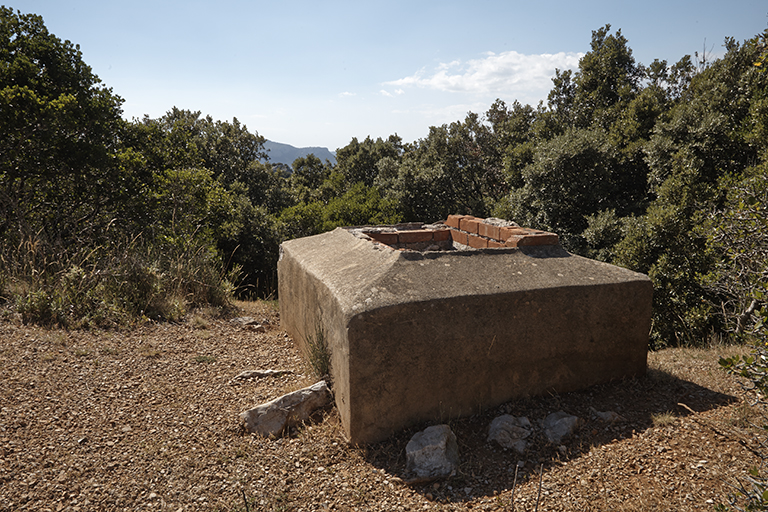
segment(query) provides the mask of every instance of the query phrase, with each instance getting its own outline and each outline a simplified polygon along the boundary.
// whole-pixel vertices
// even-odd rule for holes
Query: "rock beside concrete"
[[[255,433],[266,437],[279,435],[288,428],[307,419],[318,409],[324,407],[330,403],[332,397],[329,389],[325,381],[321,381],[313,385],[288,394],[244,412],[240,415],[248,432]]]
[[[574,433],[581,424],[582,420],[576,416],[570,415],[562,411],[558,411],[549,415],[541,422],[541,426],[548,441],[554,444],[560,444],[562,440]]]
[[[268,369],[266,370],[247,370],[242,372],[234,377],[233,376],[233,380],[245,380],[255,378],[259,378],[273,376],[279,376],[287,374],[292,374],[294,371],[285,369],[279,370]]]
[[[261,333],[266,332],[266,328],[262,324],[266,322],[260,322],[252,317],[247,316],[245,317],[241,317],[235,318],[230,320],[230,323]]]
[[[510,449],[514,449],[521,454],[525,451],[527,444],[526,439],[532,434],[532,426],[529,420],[525,417],[515,417],[509,414],[505,414],[494,419],[490,425],[488,439],[489,442],[495,442],[504,448]]]
[[[590,411],[598,418],[605,422],[610,423],[614,423],[626,421],[624,417],[617,413],[613,411],[603,411],[605,412],[598,411],[593,408],[590,408]]]
[[[252,317],[246,316],[244,317],[239,317],[231,319],[230,323],[242,326],[248,326],[257,325],[260,323]]]
[[[406,447],[406,471],[411,473],[420,479],[434,479],[447,477],[455,472],[459,462],[458,447],[455,435],[448,425],[435,425],[415,434],[408,443]]]
[[[265,370],[246,370],[235,376],[228,382],[231,384],[235,384],[239,381],[244,381],[254,379],[258,379],[266,377],[276,377],[288,374],[292,374],[293,370],[278,370],[269,369]]]

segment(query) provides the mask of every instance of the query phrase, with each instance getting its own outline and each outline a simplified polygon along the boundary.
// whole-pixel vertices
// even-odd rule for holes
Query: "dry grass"
[[[737,380],[718,369],[717,357],[737,353],[740,348],[671,349],[649,354],[649,374],[642,378],[598,386],[580,392],[521,400],[450,423],[459,440],[461,463],[458,473],[448,480],[412,487],[402,485],[405,445],[422,424],[378,444],[364,447],[348,446],[335,408],[279,439],[263,439],[241,431],[239,412],[313,382],[312,370],[279,326],[274,303],[240,303],[241,314],[269,321],[266,333],[257,333],[207,313],[179,325],[144,325],[131,332],[71,332],[0,323],[0,510],[70,511],[81,510],[245,511],[249,511],[370,510],[512,510],[514,468],[519,465],[518,481],[514,489],[514,511],[533,511],[541,488],[540,510],[619,511],[666,510],[709,510],[729,492],[728,484],[760,462],[754,451],[766,434],[753,425],[761,423],[764,411],[752,404]],[[487,425],[500,412],[527,416],[533,422],[560,408],[585,419],[585,425],[560,448],[537,438],[523,457],[486,443]],[[230,385],[231,378],[245,369],[291,369],[294,373]],[[590,409],[618,411],[627,421],[607,425],[591,415]]]

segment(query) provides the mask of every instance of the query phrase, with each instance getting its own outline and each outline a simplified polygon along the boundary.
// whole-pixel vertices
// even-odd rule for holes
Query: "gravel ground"
[[[246,434],[240,425],[239,412],[315,382],[291,339],[279,328],[274,303],[239,303],[240,313],[265,321],[266,333],[198,313],[180,325],[146,325],[127,331],[78,331],[50,330],[7,321],[0,323],[0,511],[65,511],[160,510],[164,511],[457,510],[536,510],[577,510],[581,511],[712,510],[752,466],[759,466],[765,433],[752,424],[762,424],[761,412],[737,380],[718,369],[717,357],[741,350],[733,347],[706,350],[669,349],[649,354],[649,373],[641,378],[593,387],[581,392],[515,401],[477,415],[448,422],[458,438],[461,460],[458,474],[446,480],[410,486],[404,484],[405,444],[423,426],[398,434],[384,443],[363,447],[347,445],[335,408],[276,440]],[[537,436],[523,457],[487,443],[487,426],[495,416],[505,413],[528,417],[533,423],[560,409],[586,420],[576,434],[558,447]],[[250,369],[286,369],[293,373],[245,381],[232,381],[233,376]],[[590,409],[619,412],[625,420],[609,425],[593,416]]]

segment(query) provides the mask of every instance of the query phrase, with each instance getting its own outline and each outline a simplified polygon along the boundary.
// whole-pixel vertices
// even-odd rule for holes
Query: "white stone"
[[[321,381],[313,385],[288,394],[244,412],[240,414],[247,431],[251,433],[256,433],[266,437],[279,435],[286,429],[309,418],[314,411],[327,405],[331,400],[331,393],[325,381]]]
[[[230,320],[231,323],[240,325],[245,326],[257,325],[260,323],[252,317],[246,316],[242,317],[235,318]]]
[[[494,441],[504,448],[510,449],[514,449],[521,454],[525,451],[527,444],[526,438],[530,436],[532,432],[532,426],[529,420],[525,417],[518,418],[508,414],[505,414],[494,419],[491,423],[489,429],[488,442]]]
[[[406,471],[413,473],[419,478],[440,478],[447,477],[455,472],[459,462],[458,447],[455,435],[448,425],[435,425],[415,434],[408,443],[406,447]]]
[[[266,369],[268,370],[248,370],[244,371],[232,378],[232,381],[239,380],[245,380],[255,378],[260,378],[274,376],[279,376],[287,374],[292,374],[294,371],[285,369],[281,370]]]
[[[541,423],[542,428],[546,437],[550,443],[559,445],[563,439],[573,434],[577,428],[581,425],[582,420],[576,416],[570,415],[562,411],[558,411],[547,416]]]

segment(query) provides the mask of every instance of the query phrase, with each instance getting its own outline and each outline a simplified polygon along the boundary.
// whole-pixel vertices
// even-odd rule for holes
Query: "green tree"
[[[584,249],[584,241],[581,235],[588,225],[587,216],[606,210],[620,209],[623,202],[617,177],[620,173],[616,150],[602,129],[571,129],[549,141],[539,143],[534,161],[522,170],[523,186],[515,189],[505,201],[498,205],[496,215],[512,219],[521,224],[558,233],[564,246],[570,250],[578,252]]]
[[[312,153],[304,157],[298,158],[293,162],[292,167],[293,171],[290,177],[291,188],[295,197],[301,202],[311,202],[312,200],[321,199],[321,187],[326,180],[330,177],[331,167],[328,163],[324,163]]]
[[[0,156],[0,236],[8,242],[41,237],[48,243],[63,248],[96,235],[104,230],[125,201],[139,193],[145,178],[132,155],[123,153],[119,138],[125,125],[120,116],[122,100],[106,87],[83,61],[78,47],[49,33],[40,16],[15,12],[10,8],[0,6]]]
[[[202,117],[199,111],[184,110],[174,107],[161,118],[152,119],[147,116],[137,123],[137,133],[133,141],[147,157],[147,161],[156,172],[173,168],[190,168],[201,167],[211,170],[216,178],[228,185],[236,181],[243,182],[247,181],[248,169],[251,164],[267,160],[268,156],[264,148],[265,138],[256,133],[252,133],[234,117],[232,122],[215,121],[209,116]]]
[[[282,169],[269,163],[257,162],[251,162],[239,176],[239,180],[229,184],[229,188],[238,191],[248,197],[253,206],[262,207],[270,214],[276,215],[285,208],[294,205],[297,201],[292,192],[289,181]]]
[[[487,216],[495,202],[505,194],[508,189],[503,170],[503,149],[500,145],[491,125],[482,121],[477,114],[469,113],[463,122],[456,122],[438,127],[431,127],[428,136],[411,145],[404,155],[400,164],[390,162],[388,173],[392,187],[386,191],[387,196],[396,199],[406,220],[434,221],[445,219],[449,214],[460,213]],[[394,167],[397,167],[397,177],[394,179]]]
[[[577,126],[587,127],[593,124],[606,129],[614,122],[625,105],[634,98],[638,90],[641,71],[636,64],[626,38],[618,31],[614,34],[610,34],[610,24],[592,32],[591,50],[579,61],[579,70],[575,75],[573,81],[575,87],[571,119]]]
[[[369,187],[373,185],[378,173],[376,163],[385,157],[399,159],[403,151],[402,139],[396,135],[390,135],[386,140],[378,138],[374,141],[368,136],[362,143],[355,138],[345,147],[338,149],[336,155],[337,163],[335,170],[341,174],[350,186],[361,182]]]
[[[739,337],[759,330],[760,312],[768,303],[768,193],[768,161],[763,161],[762,165],[749,169],[739,178],[724,176],[721,187],[728,191],[724,208],[712,212],[698,230],[700,234],[707,237],[707,245],[715,263],[703,280],[704,286],[710,289],[718,302],[719,309],[724,316],[723,321],[725,331]]]
[[[625,238],[616,247],[617,263],[649,274],[654,283],[654,343],[660,346],[670,343],[701,343],[711,331],[719,332],[724,326],[718,294],[702,277],[710,274],[717,260],[709,245],[708,236],[702,227],[707,221],[708,213],[722,208],[727,198],[726,176],[736,179],[759,160],[766,144],[753,138],[755,130],[759,131],[761,106],[768,84],[754,66],[755,50],[751,43],[741,46],[727,39],[725,56],[694,77],[673,108],[661,117],[644,149],[649,170],[648,179],[651,203],[644,215],[628,225]]]
[[[501,159],[501,165],[507,186],[513,188],[523,186],[522,169],[533,161],[536,138],[534,127],[539,117],[538,112],[529,105],[523,105],[515,101],[509,109],[502,100],[497,100],[485,114],[486,119],[490,124],[495,145],[495,151]]]
[[[289,239],[313,235],[332,230],[337,227],[364,225],[394,224],[402,220],[394,201],[390,199],[383,198],[376,187],[368,187],[359,181],[343,194],[333,198],[326,203],[318,200],[307,203],[300,203],[283,211],[279,219],[283,239]]]

